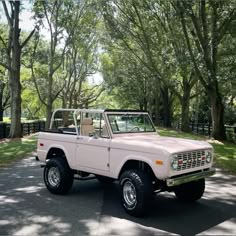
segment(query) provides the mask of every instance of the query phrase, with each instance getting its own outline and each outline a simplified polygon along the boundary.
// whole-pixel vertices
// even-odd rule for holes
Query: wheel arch
[[[60,147],[57,147],[53,146],[55,147],[50,147],[48,152],[46,156],[46,160],[44,161],[47,161],[53,158],[59,157],[64,159],[67,163],[68,164],[69,164],[68,162],[66,153],[64,149]]]
[[[120,170],[119,175],[118,173],[118,178],[119,180],[121,176],[124,171],[132,169],[136,169],[141,170],[145,172],[150,174],[153,179],[155,179],[156,178],[151,166],[150,165],[150,164],[143,160],[131,159],[127,160],[125,161],[127,162],[125,162]]]

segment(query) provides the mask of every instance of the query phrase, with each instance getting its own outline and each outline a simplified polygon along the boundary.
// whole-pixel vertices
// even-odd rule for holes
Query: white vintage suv
[[[70,190],[74,179],[90,179],[92,176],[97,178],[100,182],[107,184],[112,182],[118,179],[120,185],[122,206],[130,214],[136,216],[141,216],[146,212],[151,204],[154,194],[164,191],[173,191],[178,199],[184,201],[195,201],[201,198],[204,192],[205,186],[205,177],[213,175],[216,169],[212,168],[213,158],[213,148],[209,143],[202,141],[197,141],[186,139],[167,137],[162,137],[158,135],[150,118],[147,112],[124,110],[101,110],[79,109],[59,109],[54,111],[51,121],[50,129],[39,133],[37,151],[38,159],[46,163],[44,166],[44,179],[46,187],[51,193],[58,194],[65,194]]]

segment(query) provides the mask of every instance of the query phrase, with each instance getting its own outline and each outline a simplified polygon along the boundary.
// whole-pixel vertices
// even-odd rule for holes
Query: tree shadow
[[[192,235],[196,235],[230,219],[235,216],[236,178],[231,176],[220,173],[208,180],[205,194],[203,198],[195,204],[186,204],[178,202],[172,193],[163,193],[156,196],[154,204],[147,217],[143,218],[137,218],[129,216],[123,209],[120,203],[119,191],[117,183],[104,187],[97,180],[81,181],[75,181],[72,189],[68,195],[62,196],[50,194],[47,190],[43,182],[43,169],[39,168],[40,163],[34,161],[30,158],[18,162],[12,167],[8,167],[0,170],[0,235],[63,235],[67,234],[72,235],[161,235],[169,234]],[[229,229],[220,226],[226,233],[230,233]]]
[[[102,205],[103,191],[100,184],[93,180],[84,182],[80,181],[76,181],[72,189],[68,195],[61,196],[50,194],[47,190],[43,182],[43,178],[42,174],[43,170],[39,167],[39,163],[35,162],[31,158],[19,162],[12,168],[8,167],[0,171],[0,213],[0,235],[63,235],[67,234],[72,235],[89,235],[91,229],[88,229],[82,220],[87,219],[96,222],[95,227],[97,229]]]
[[[120,198],[118,194],[119,189],[117,184],[106,188],[104,194],[103,217],[101,220],[101,225],[103,221],[107,224],[111,224],[114,218],[116,218],[134,222],[139,225],[135,228],[139,228],[139,235],[155,235],[159,233],[169,233],[183,235],[195,235],[205,231],[223,222],[235,217],[236,207],[236,192],[235,177],[219,174],[215,177],[211,177],[207,182],[206,190],[203,198],[198,202],[191,204],[182,203],[176,200],[174,194],[170,193],[162,193],[156,196],[152,209],[149,212],[147,217],[143,218],[138,218],[132,217],[126,214],[119,203],[120,203]],[[111,228],[110,232],[105,230],[106,234],[116,234]],[[229,233],[230,229],[225,229],[225,233]]]

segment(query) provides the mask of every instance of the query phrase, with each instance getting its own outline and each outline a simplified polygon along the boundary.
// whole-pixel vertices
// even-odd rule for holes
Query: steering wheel
[[[135,126],[129,131],[134,131],[135,130],[140,131],[140,128],[136,126]]]

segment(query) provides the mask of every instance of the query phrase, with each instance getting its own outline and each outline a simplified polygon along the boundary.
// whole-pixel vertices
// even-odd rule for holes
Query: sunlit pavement
[[[195,204],[186,204],[180,203],[175,199],[173,194],[167,193],[162,193],[157,196],[152,209],[149,213],[148,217],[142,218],[135,218],[128,215],[124,212],[120,204],[117,184],[110,185],[105,187],[95,180],[83,181],[75,181],[72,189],[67,196],[59,196],[50,194],[46,189],[43,182],[43,169],[40,168],[40,163],[36,162],[33,157],[25,159],[5,168],[0,169],[0,235],[93,235],[133,235],[137,236],[148,235],[236,235],[236,177],[222,173],[219,170],[216,175],[207,180],[206,191],[203,198]]]

